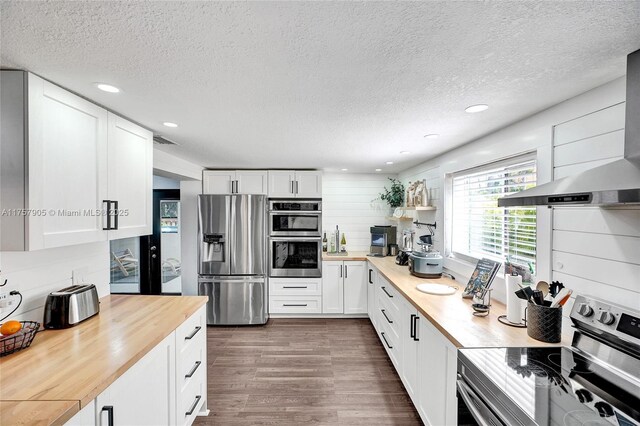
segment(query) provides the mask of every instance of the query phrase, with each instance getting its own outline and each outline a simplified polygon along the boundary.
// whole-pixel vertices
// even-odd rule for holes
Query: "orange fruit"
[[[5,322],[0,328],[0,334],[4,335],[5,336],[11,335],[21,330],[22,326],[22,325],[19,321],[12,320]]]

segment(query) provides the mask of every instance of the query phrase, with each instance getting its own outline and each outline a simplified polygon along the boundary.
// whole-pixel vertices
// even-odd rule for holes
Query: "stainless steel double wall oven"
[[[322,253],[322,200],[279,200],[271,199],[269,203],[269,277],[321,277]]]

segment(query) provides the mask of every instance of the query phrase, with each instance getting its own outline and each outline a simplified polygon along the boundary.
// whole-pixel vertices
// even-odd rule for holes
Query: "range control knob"
[[[598,321],[602,323],[602,324],[609,325],[613,324],[615,321],[615,317],[611,312],[605,311],[601,311],[598,316]]]
[[[577,312],[581,315],[585,317],[588,317],[594,314],[593,309],[589,305],[585,303],[581,303],[579,307]]]

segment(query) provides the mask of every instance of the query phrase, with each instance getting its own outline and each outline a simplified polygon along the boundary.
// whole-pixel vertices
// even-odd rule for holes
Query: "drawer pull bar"
[[[389,292],[388,293],[385,287],[383,286],[381,287],[382,289],[389,298],[393,298],[393,294],[392,296]]]
[[[381,310],[381,311],[384,316],[390,325],[391,324],[394,322],[391,320],[390,320],[386,313],[384,309]]]
[[[194,365],[190,371],[185,376],[185,378],[191,378],[199,367],[201,363],[201,361],[196,361]]]
[[[417,334],[418,332],[418,326],[419,316],[417,315],[413,315],[413,337],[414,341],[419,341],[419,338]]]
[[[283,286],[284,289],[304,289],[308,288],[308,286]]]
[[[283,304],[283,306],[288,307],[306,307],[309,305],[307,304]]]
[[[190,340],[201,330],[201,326],[196,326],[193,332],[189,335],[185,337],[185,340]]]
[[[383,332],[381,332],[381,335],[386,345],[389,349],[392,349],[393,348],[388,342],[385,336],[385,333]]]
[[[373,270],[371,269],[369,269],[369,273],[368,280],[369,284],[373,284],[372,278],[372,274]]]
[[[114,426],[114,407],[112,406],[103,406],[102,410],[100,411],[106,411],[108,415],[108,426]]]
[[[185,412],[186,417],[187,416],[190,416],[195,410],[198,404],[201,399],[201,395],[197,395],[195,400],[193,404],[187,412]]]

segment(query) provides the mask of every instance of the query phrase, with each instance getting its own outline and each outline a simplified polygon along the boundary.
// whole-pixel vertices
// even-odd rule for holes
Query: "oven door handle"
[[[296,237],[292,236],[290,237],[270,237],[268,238],[272,241],[281,241],[302,242],[322,242],[322,237]]]
[[[457,381],[457,389],[466,406],[471,414],[480,426],[493,426],[497,424],[496,421],[499,421],[499,424],[504,424],[496,418],[495,419],[486,418],[477,407],[478,404],[482,404],[487,411],[490,411],[489,407],[485,405],[482,401],[468,385],[463,380],[459,379]]]

